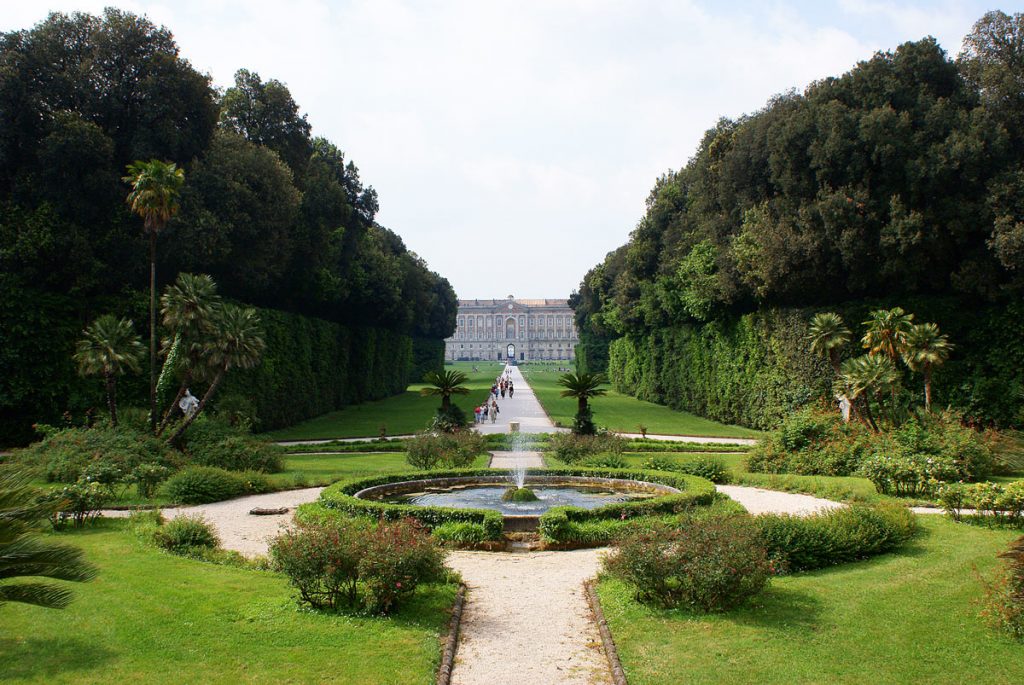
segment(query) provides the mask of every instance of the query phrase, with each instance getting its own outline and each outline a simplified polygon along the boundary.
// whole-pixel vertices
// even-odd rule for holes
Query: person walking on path
[[[482,421],[485,422],[487,421],[489,409],[487,403],[485,402],[482,409]]]
[[[506,385],[502,384],[500,392],[501,398],[503,399],[505,398],[506,390]]]
[[[513,396],[514,392],[514,386],[510,380],[510,382],[508,388],[508,392],[510,400]]]
[[[496,400],[492,400],[490,416],[491,416],[491,422],[492,424],[496,422],[497,415],[499,412],[499,408]]]
[[[481,420],[482,409],[480,405],[476,405],[474,409],[475,423],[479,424]]]

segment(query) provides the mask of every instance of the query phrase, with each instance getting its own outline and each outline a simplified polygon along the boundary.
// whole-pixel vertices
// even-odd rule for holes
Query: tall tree
[[[464,395],[469,393],[469,389],[465,385],[469,377],[463,372],[454,370],[430,371],[424,377],[424,381],[427,385],[419,391],[422,396],[439,396],[441,400],[441,412],[447,415],[450,411],[451,405],[451,396],[455,394]]]
[[[603,373],[594,373],[585,372],[577,374],[569,373],[562,374],[556,382],[564,388],[559,395],[565,397],[571,397],[577,399],[577,410],[574,431],[579,434],[593,434],[594,430],[591,411],[589,407],[589,400],[594,397],[607,395],[607,389],[599,386],[607,384],[608,380]]]
[[[903,351],[903,359],[912,370],[921,370],[924,377],[925,403],[926,410],[930,412],[932,401],[932,374],[934,367],[943,364],[948,358],[953,348],[946,335],[940,333],[938,325],[932,323],[926,323],[911,326],[906,335]]]
[[[881,396],[885,391],[893,389],[898,381],[899,375],[893,363],[886,355],[864,355],[859,357],[848,359],[841,365],[841,380],[849,390],[852,400],[863,399],[866,418],[874,431],[878,432],[879,429],[871,408],[871,398]]]
[[[35,533],[40,522],[53,513],[53,505],[40,502],[38,491],[30,485],[33,475],[28,469],[13,466],[1,466],[0,471],[0,606],[6,602],[19,602],[50,608],[65,608],[72,599],[72,592],[65,587],[44,582],[9,582],[9,580],[36,577],[78,582],[90,581],[97,573],[96,568],[85,560],[81,549],[38,537]]]
[[[156,238],[167,223],[178,211],[181,189],[184,183],[184,171],[175,164],[154,159],[148,162],[136,161],[127,166],[127,175],[122,179],[131,185],[132,189],[126,198],[132,212],[144,219],[144,232],[148,235],[150,250],[150,418],[151,428],[155,433],[157,426],[157,406],[156,389],[157,379],[156,364],[157,360],[156,347]]]
[[[841,373],[839,355],[841,348],[851,340],[851,332],[845,325],[842,319],[838,314],[831,312],[822,312],[814,315],[810,324],[809,338],[811,350],[817,354],[828,358],[837,376]]]
[[[863,323],[867,328],[862,340],[862,346],[867,349],[870,355],[883,355],[895,364],[900,358],[907,334],[912,325],[914,315],[905,313],[903,309],[898,306],[888,310],[874,310],[870,312],[868,320]]]
[[[78,365],[79,373],[84,376],[102,376],[105,381],[108,404],[112,426],[118,424],[116,390],[116,379],[127,370],[138,372],[140,368],[140,363],[145,354],[145,349],[134,329],[132,321],[109,314],[100,317],[91,323],[85,330],[82,338],[77,344],[74,358]]]

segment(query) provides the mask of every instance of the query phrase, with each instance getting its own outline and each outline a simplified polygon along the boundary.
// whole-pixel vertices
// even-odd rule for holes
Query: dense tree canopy
[[[773,98],[762,110],[734,121],[723,119],[707,132],[694,157],[685,166],[658,179],[647,200],[647,210],[626,243],[588,273],[573,301],[584,337],[637,334],[680,323],[700,323],[767,306],[815,306],[864,298],[954,294],[991,299],[1020,291],[1024,281],[1024,172],[1020,162],[1024,130],[1024,18],[992,11],[977,23],[958,61],[952,61],[932,38],[906,43],[891,52],[881,52],[844,75],[813,83],[801,94],[791,92]]]
[[[54,13],[33,29],[0,34],[0,270],[26,285],[90,299],[146,286],[144,234],[124,203],[126,189],[120,179],[128,164],[138,159],[170,160],[186,171],[180,210],[162,234],[158,273],[165,284],[180,271],[210,273],[227,297],[345,323],[362,323],[416,336],[444,337],[454,328],[455,296],[449,283],[426,266],[393,232],[376,224],[377,196],[373,188],[363,186],[356,166],[332,142],[312,136],[310,126],[284,84],[243,69],[236,74],[235,85],[218,97],[209,80],[181,57],[170,31],[132,14],[109,8],[102,16]]]

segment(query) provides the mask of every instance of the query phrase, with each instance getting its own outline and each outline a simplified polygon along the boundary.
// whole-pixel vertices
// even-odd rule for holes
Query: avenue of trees
[[[587,368],[608,371],[616,387],[659,401],[759,427],[770,426],[787,407],[829,390],[813,379],[821,370],[778,359],[803,355],[807,323],[813,312],[833,309],[858,322],[870,310],[908,303],[954,334],[958,347],[951,365],[950,383],[936,383],[936,403],[955,402],[986,420],[1019,423],[1024,394],[1024,334],[1018,321],[1024,282],[1024,16],[995,11],[979,19],[955,60],[929,37],[866,59],[849,72],[773,98],[762,110],[735,120],[723,119],[708,131],[687,165],[658,179],[629,241],[588,272],[572,300],[581,334],[581,360]],[[721,344],[718,354],[753,358],[780,371],[745,399],[735,398],[743,382],[736,377],[713,379],[715,370],[679,370],[679,365],[716,362],[694,358],[697,339],[703,346]],[[762,411],[739,406],[744,402],[777,405]],[[804,327],[796,335],[785,332],[782,321]],[[998,391],[980,377],[998,378]]]
[[[233,86],[220,93],[180,55],[170,31],[131,13],[109,8],[100,16],[54,13],[32,29],[0,34],[0,289],[0,391],[4,424],[25,407],[48,416],[96,401],[75,385],[73,365],[53,365],[57,347],[70,358],[75,340],[89,322],[111,311],[140,322],[147,320],[151,243],[154,237],[157,293],[180,272],[211,275],[223,297],[259,307],[380,332],[370,335],[402,348],[401,339],[423,341],[425,351],[404,351],[399,361],[440,367],[440,341],[453,329],[457,303],[451,285],[406,248],[400,236],[376,223],[377,193],[362,182],[356,165],[332,142],[316,136],[285,85],[241,68]],[[152,160],[175,164],[183,173],[178,210],[154,233],[125,200],[130,189],[122,179]],[[50,350],[37,349],[48,335]],[[347,339],[342,346],[358,358]]]

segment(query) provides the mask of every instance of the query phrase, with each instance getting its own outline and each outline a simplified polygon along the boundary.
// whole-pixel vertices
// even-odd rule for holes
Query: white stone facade
[[[510,295],[505,299],[459,300],[456,332],[446,340],[445,361],[466,360],[508,360],[510,344],[516,361],[553,360],[573,360],[578,339],[574,323],[574,314],[566,299],[516,299]]]

